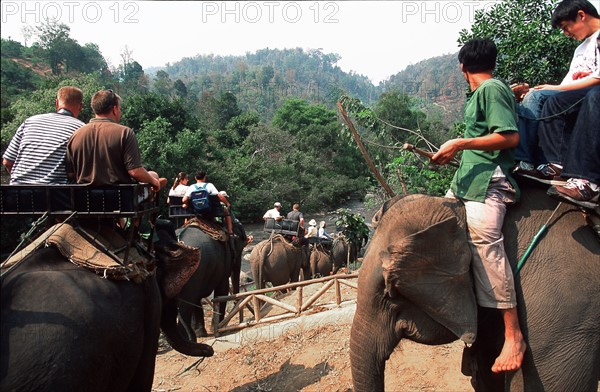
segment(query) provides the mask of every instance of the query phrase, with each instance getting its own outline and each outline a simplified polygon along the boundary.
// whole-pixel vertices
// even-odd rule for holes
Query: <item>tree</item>
[[[158,94],[166,97],[170,97],[173,91],[174,87],[173,83],[170,78],[167,72],[163,70],[159,70],[156,74],[154,80],[153,86],[153,90]]]
[[[118,67],[117,76],[119,80],[120,88],[120,92],[125,95],[146,92],[148,85],[148,79],[144,72],[143,67],[136,61],[131,61],[129,62],[125,62]]]
[[[174,83],[173,87],[175,91],[175,94],[180,98],[186,98],[188,94],[187,88],[183,81],[181,79],[177,79]]]
[[[123,114],[122,123],[135,130],[141,130],[144,122],[153,120],[160,117],[166,120],[171,126],[169,132],[172,136],[186,128],[191,129],[197,128],[197,119],[192,115],[190,110],[186,105],[185,101],[178,99],[170,99],[154,92],[132,94],[123,99]]]
[[[565,37],[559,29],[552,30],[550,23],[551,14],[559,0],[505,0],[496,4],[485,12],[477,11],[475,15],[475,20],[470,31],[462,30],[458,41],[461,45],[473,38],[492,38],[497,45],[499,53],[496,70],[496,74],[510,83],[519,82],[526,82],[532,85],[547,83],[558,84],[567,72],[574,49],[578,45],[575,40]]]
[[[74,41],[69,37],[70,29],[66,24],[58,23],[58,21],[50,19],[43,22],[35,28],[36,44],[40,47],[45,50],[45,55],[54,75],[59,75],[61,72],[61,67],[64,65],[65,51],[68,53],[72,51]]]

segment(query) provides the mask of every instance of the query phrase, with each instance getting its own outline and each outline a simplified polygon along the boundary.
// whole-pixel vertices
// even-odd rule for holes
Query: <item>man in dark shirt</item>
[[[121,116],[121,97],[111,90],[101,90],[94,94],[90,103],[96,117],[72,134],[67,146],[67,174],[79,184],[106,185],[141,182],[151,184],[153,191],[158,191],[165,182],[149,174],[142,164],[136,136],[130,128],[119,124]]]
[[[303,214],[299,209],[299,204],[294,204],[293,206],[293,210],[288,213],[287,215],[287,219],[293,220],[295,221],[299,221],[299,226],[301,230],[301,233],[304,233],[304,221]]]

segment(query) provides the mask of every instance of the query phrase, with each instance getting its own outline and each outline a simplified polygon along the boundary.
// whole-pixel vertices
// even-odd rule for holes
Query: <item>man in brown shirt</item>
[[[67,173],[76,183],[102,186],[107,185],[141,182],[151,184],[153,191],[158,191],[166,182],[149,174],[142,164],[136,136],[130,128],[119,124],[121,116],[121,97],[111,90],[101,90],[94,94],[91,100],[91,105],[96,117],[72,134],[67,146]]]

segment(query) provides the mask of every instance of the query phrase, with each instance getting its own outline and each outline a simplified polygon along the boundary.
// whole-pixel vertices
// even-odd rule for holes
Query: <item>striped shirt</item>
[[[67,143],[73,132],[85,124],[81,121],[67,114],[49,113],[30,117],[23,122],[16,132],[4,154],[3,158],[13,162],[10,184],[27,184],[38,183],[53,184],[67,183],[67,178],[65,164]]]

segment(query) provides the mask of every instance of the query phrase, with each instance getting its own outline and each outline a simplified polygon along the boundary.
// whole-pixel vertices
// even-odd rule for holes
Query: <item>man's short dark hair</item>
[[[205,178],[206,176],[206,172],[203,170],[198,170],[195,175],[195,179],[197,180],[201,180]]]
[[[465,71],[473,73],[491,71],[496,67],[497,49],[495,44],[490,38],[485,38],[483,39],[473,39],[465,43],[465,44],[460,50],[458,56],[459,63],[463,65]]]
[[[575,21],[579,11],[582,11],[586,14],[596,18],[600,18],[600,16],[596,8],[587,0],[563,0],[556,8],[553,12],[551,19],[551,26],[554,28],[559,28],[561,23],[565,21]]]
[[[110,113],[113,107],[120,105],[120,96],[111,90],[100,90],[94,94],[91,100],[91,106],[95,114],[100,115],[104,115]]]

